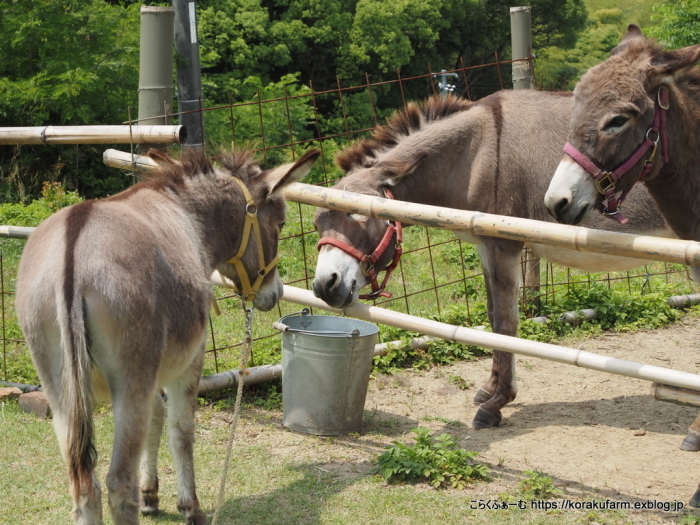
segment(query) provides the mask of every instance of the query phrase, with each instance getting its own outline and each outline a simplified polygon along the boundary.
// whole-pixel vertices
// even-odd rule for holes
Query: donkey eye
[[[286,224],[286,222],[281,222],[283,223],[280,223],[279,227],[280,231],[282,231]]]
[[[623,126],[629,119],[629,117],[625,115],[617,115],[606,123],[602,131],[612,131]]]

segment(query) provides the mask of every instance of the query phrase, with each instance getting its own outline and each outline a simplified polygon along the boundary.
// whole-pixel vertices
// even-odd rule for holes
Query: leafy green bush
[[[450,488],[463,489],[469,484],[477,480],[487,480],[489,471],[487,467],[474,461],[478,453],[458,448],[452,436],[448,434],[442,434],[436,438],[430,437],[430,430],[423,427],[418,427],[411,430],[416,434],[414,445],[404,445],[396,440],[379,458],[375,472],[380,474],[389,482],[418,482],[425,481],[435,488]]]
[[[46,182],[43,185],[40,198],[27,204],[15,203],[17,204],[0,204],[0,224],[19,226],[36,226],[52,214],[59,209],[82,201],[82,198],[75,192],[66,192],[61,182]]]
[[[613,290],[600,283],[591,283],[591,285],[572,287],[557,304],[545,307],[544,313],[559,314],[566,311],[578,311],[590,307],[600,314],[598,319],[586,322],[592,325],[596,324],[605,330],[614,328],[625,330],[644,328],[649,329],[662,327],[676,321],[680,318],[680,312],[671,308],[667,303],[665,296],[659,293],[651,293],[644,295],[631,295]]]

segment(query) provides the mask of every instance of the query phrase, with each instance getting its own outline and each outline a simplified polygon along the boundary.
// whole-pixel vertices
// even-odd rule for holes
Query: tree
[[[591,67],[603,61],[608,57],[610,52],[619,42],[624,32],[623,13],[619,8],[598,10],[590,16],[585,29],[579,36],[574,46],[569,48],[550,46],[538,50],[535,70],[538,77],[546,79],[544,87],[549,87],[557,89],[565,89],[573,87],[580,77]]]
[[[4,57],[0,64],[0,126],[23,126],[81,124],[116,124],[127,120],[127,106],[136,107],[138,76],[138,6],[111,5],[102,0],[6,0],[0,11],[0,56]],[[77,187],[89,195],[119,190],[124,183],[121,179],[111,180],[115,173],[102,166],[98,155],[84,155],[90,148],[17,147],[0,149],[0,165],[3,175],[1,190],[4,201],[27,195],[37,195],[44,179],[73,177],[68,186]]]
[[[335,87],[337,75],[346,86],[363,83],[365,71],[375,80],[394,75],[398,67],[408,75],[425,74],[429,63],[434,71],[459,67],[462,56],[467,66],[494,61],[494,52],[505,58],[510,42],[509,2],[501,0],[201,0],[200,25],[202,60],[205,69],[207,96],[224,102],[226,93],[238,94],[246,77],[260,76],[263,83],[279,80],[283,75],[299,72],[302,84],[312,82],[317,90]],[[587,19],[583,0],[532,0],[535,46],[571,44]],[[487,89],[498,89],[498,84]]]
[[[646,31],[647,35],[659,39],[671,48],[676,49],[700,43],[700,3],[696,0],[671,0],[653,7],[652,21],[656,23]]]

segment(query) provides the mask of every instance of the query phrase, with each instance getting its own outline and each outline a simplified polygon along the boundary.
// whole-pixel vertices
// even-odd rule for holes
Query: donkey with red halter
[[[295,163],[262,172],[247,151],[224,156],[221,169],[213,166],[200,150],[188,152],[177,163],[159,151],[150,155],[161,165],[154,177],[108,199],[80,203],[55,213],[37,228],[26,244],[19,267],[15,308],[53,413],[53,424],[68,471],[74,504],[74,522],[83,525],[102,525],[101,488],[95,474],[96,455],[92,417],[93,400],[111,400],[114,412],[114,445],[106,484],[111,515],[116,525],[139,523],[139,509],[147,515],[158,511],[157,455],[165,414],[161,388],[167,393],[168,439],[177,473],[177,507],[191,525],[206,524],[195,490],[193,456],[194,414],[212,293],[209,276],[217,268],[260,310],[270,310],[282,295],[282,285],[276,270],[278,234],[285,215],[284,186],[305,176],[320,152],[313,149]]]
[[[700,44],[675,51],[667,51],[655,41],[646,39],[636,25],[630,25],[625,36],[606,61],[588,71],[575,88],[573,110],[564,157],[559,164],[545,196],[546,207],[560,222],[575,224],[594,208],[615,212],[618,204],[636,183],[642,180],[667,222],[679,238],[700,241],[700,153],[698,140],[700,136],[700,71],[693,67],[700,58]],[[700,450],[700,415],[691,426],[681,448],[688,450]],[[690,503],[694,506],[700,505],[700,487]],[[700,272],[691,268],[691,275],[698,281]],[[635,212],[630,210],[628,214],[632,219]]]
[[[411,202],[504,215],[551,221],[542,201],[548,182],[547,170],[553,170],[560,158],[572,101],[569,95],[526,90],[499,92],[474,103],[453,97],[428,99],[423,105],[411,104],[390,118],[387,126],[375,128],[372,139],[360,141],[341,152],[335,160],[347,175],[335,185],[339,189]],[[315,294],[333,307],[342,307],[359,298],[359,290],[372,282],[373,297],[384,293],[375,275],[383,269],[395,265],[400,241],[387,221],[330,210],[319,210],[314,221],[322,238],[313,289]],[[489,319],[496,333],[514,336],[517,331],[522,242],[471,235],[460,231],[458,238],[477,245],[485,276]],[[501,408],[516,397],[513,354],[495,351],[491,376],[482,386],[474,400],[480,406],[473,420],[474,428],[496,427],[501,419]],[[535,252],[554,262],[589,271],[623,270],[642,265],[645,261],[572,251],[541,245],[530,245]],[[668,233],[664,222],[646,191],[633,191],[626,204],[635,211],[625,231],[661,235]],[[619,231],[622,225],[594,216],[588,226]]]

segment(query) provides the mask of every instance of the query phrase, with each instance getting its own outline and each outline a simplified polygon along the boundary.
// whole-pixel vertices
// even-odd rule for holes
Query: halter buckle
[[[645,166],[654,163],[655,157],[658,147],[659,138],[657,134],[657,137],[655,141],[653,141],[653,145],[652,145],[648,156],[645,162]]]
[[[608,190],[614,190],[615,186],[615,182],[612,178],[612,172],[602,172],[602,177],[594,179],[595,186],[600,194],[607,195]],[[602,186],[604,182],[607,186]]]
[[[366,258],[365,260],[361,262],[360,267],[361,270],[364,275],[370,278],[373,278],[373,273],[376,277],[376,272],[374,272],[374,263],[373,263],[368,259],[370,258]],[[365,267],[365,264],[362,263],[366,263]]]
[[[670,100],[668,96],[669,91],[667,87],[662,85],[659,89],[657,93],[657,100],[659,107],[663,110],[668,110],[670,106]],[[662,91],[666,93],[666,97],[662,97],[662,92]],[[667,99],[665,103],[661,100],[663,98]]]

